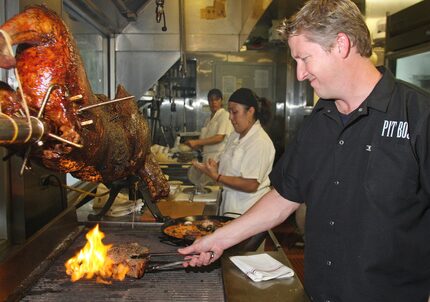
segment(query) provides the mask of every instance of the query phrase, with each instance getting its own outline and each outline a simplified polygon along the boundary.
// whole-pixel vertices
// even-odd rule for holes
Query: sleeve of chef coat
[[[267,179],[270,172],[272,168],[274,160],[275,150],[272,142],[267,135],[260,135],[257,139],[252,142],[244,152],[244,156],[242,157],[241,172],[241,177],[252,179],[256,179],[261,185],[265,179]]]
[[[271,183],[273,187],[280,195],[289,200],[300,203],[304,202],[301,196],[298,183],[298,166],[299,168],[298,159],[298,153],[296,152],[298,143],[295,139],[289,144],[288,144],[285,151],[281,157],[277,162],[274,167],[269,176]]]

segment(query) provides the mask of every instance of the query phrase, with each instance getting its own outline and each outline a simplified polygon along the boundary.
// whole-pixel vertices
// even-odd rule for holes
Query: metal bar
[[[188,72],[187,68],[186,51],[186,39],[185,18],[185,7],[184,0],[179,0],[179,17],[180,39],[180,71],[181,75],[185,77],[186,76]],[[184,96],[184,100],[185,102],[185,98]],[[184,110],[185,112],[185,107]]]
[[[31,145],[29,145],[26,150],[25,153],[22,164],[19,175],[22,176],[24,172],[25,168],[26,169],[30,167],[27,167],[27,164],[31,150]]]
[[[99,213],[95,214],[89,214],[88,216],[88,220],[91,221],[97,220],[101,220],[105,214],[106,214],[113,204],[115,200],[122,188],[124,188],[124,183],[121,181],[117,182],[114,182],[110,188],[109,192],[109,196],[108,199]]]
[[[104,102],[91,105],[84,107],[78,109],[77,112],[81,112],[86,110],[110,104],[117,102],[134,98],[134,96],[127,96],[127,97],[116,99]]]
[[[41,121],[34,117],[30,117],[31,126],[29,124],[27,118],[13,117],[0,113],[0,145],[21,144],[27,143],[29,139],[29,135],[31,134],[30,139],[34,141],[40,140],[44,133],[44,125]]]
[[[61,88],[61,86],[57,84],[53,84],[51,85],[50,85],[45,95],[38,113],[37,118],[39,119],[41,118],[48,101],[51,93],[54,88]]]
[[[282,252],[282,245],[280,244],[272,230],[269,230],[268,233],[275,246],[277,250],[281,250]]]
[[[135,218],[136,214],[137,194],[138,188],[138,183],[136,180],[133,185],[133,191],[132,189],[133,196],[134,206],[133,204],[134,209],[132,215],[132,229],[134,229]]]
[[[185,255],[180,254],[176,251],[171,251],[173,252],[150,252],[137,255],[133,256],[130,257],[134,259],[149,258],[157,257],[174,256],[183,256],[181,257],[188,256],[199,255],[199,253],[197,253]]]
[[[51,133],[48,133],[48,136],[52,138],[67,144],[69,144],[78,148],[83,148],[83,145],[75,143],[71,141],[65,139],[59,136],[55,135]]]
[[[157,221],[161,222],[165,221],[167,217],[163,216],[155,203],[153,203],[152,198],[146,185],[143,184],[143,182],[139,182],[138,187],[144,201],[144,204],[147,206],[151,213]]]
[[[184,263],[184,262],[188,262],[192,260],[190,259],[186,259],[179,261],[171,262],[160,264],[156,264],[148,266],[145,270],[145,272],[153,272],[168,269],[176,267],[178,267]]]

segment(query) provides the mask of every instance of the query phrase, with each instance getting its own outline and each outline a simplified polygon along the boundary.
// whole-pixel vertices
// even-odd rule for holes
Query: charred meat
[[[126,244],[122,244],[116,245],[110,248],[108,252],[108,256],[112,259],[115,265],[117,266],[121,264],[129,268],[128,269],[127,276],[135,278],[141,278],[144,274],[146,265],[148,261],[146,257],[141,257],[141,255],[148,254],[149,250],[147,247],[142,246],[137,243],[128,243]]]
[[[10,116],[22,116],[21,104],[23,96],[32,116],[40,115],[40,119],[49,126],[49,131],[54,135],[73,144],[52,139],[53,136],[45,137],[43,143],[32,147],[31,158],[40,161],[46,168],[70,174],[85,181],[109,183],[133,175],[137,175],[148,184],[152,197],[157,199],[168,195],[169,189],[168,183],[150,151],[150,134],[148,123],[138,111],[135,99],[131,98],[123,101],[82,111],[78,109],[110,100],[106,96],[93,94],[76,44],[66,25],[56,13],[43,6],[34,6],[28,8],[0,26],[0,68],[16,67],[23,91],[14,91],[5,83],[0,84],[0,98],[1,112]],[[115,98],[130,96],[123,86],[118,86]],[[8,44],[18,45],[16,56],[12,57],[7,53]],[[42,104],[49,90],[49,97],[44,108]],[[72,144],[83,146],[78,148]]]

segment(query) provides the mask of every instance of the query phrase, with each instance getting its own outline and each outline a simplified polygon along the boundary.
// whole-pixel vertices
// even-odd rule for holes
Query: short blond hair
[[[345,33],[351,41],[352,45],[356,47],[359,54],[364,57],[370,57],[372,53],[372,49],[370,33],[363,16],[355,3],[350,0],[310,0],[294,15],[288,19],[286,18],[278,29],[285,41],[292,36],[302,34],[304,34],[309,41],[317,43],[323,47],[326,51],[330,51],[334,44],[336,38],[339,33]]]

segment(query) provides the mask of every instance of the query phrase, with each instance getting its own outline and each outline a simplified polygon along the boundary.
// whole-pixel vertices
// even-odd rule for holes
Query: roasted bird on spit
[[[134,97],[130,96],[122,86],[118,86],[114,103],[103,95],[93,94],[84,67],[74,40],[66,25],[56,13],[43,6],[32,6],[10,19],[0,26],[0,68],[15,68],[18,87],[16,91],[4,82],[0,82],[0,124],[10,128],[10,137],[0,134],[0,144],[14,150],[18,149],[27,150],[25,155],[40,161],[46,168],[70,174],[84,181],[109,183],[134,175],[140,177],[148,186],[153,199],[157,199],[168,195],[168,183],[150,150],[150,131],[147,122],[139,112]],[[11,53],[11,45],[17,45],[16,56]]]

